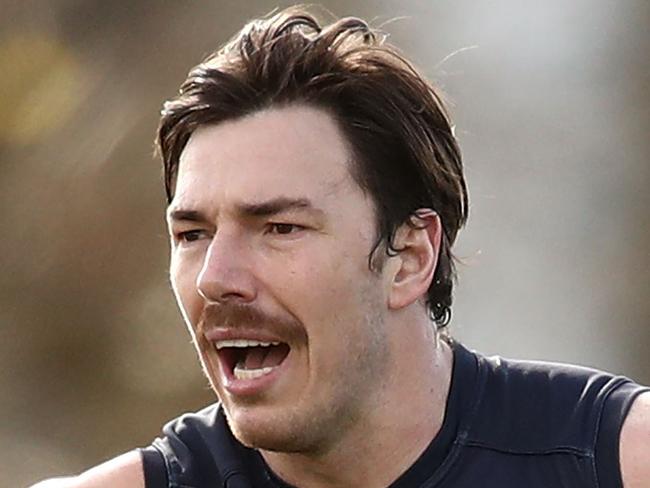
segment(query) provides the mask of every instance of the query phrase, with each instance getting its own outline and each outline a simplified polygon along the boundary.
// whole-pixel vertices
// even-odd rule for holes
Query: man
[[[454,274],[451,247],[467,217],[468,201],[459,150],[448,117],[436,90],[360,19],[343,19],[322,28],[308,12],[294,8],[247,25],[228,45],[191,71],[177,98],[165,104],[158,139],[164,164],[171,246],[171,278],[174,291],[207,377],[220,403],[170,422],[150,447],[127,453],[74,478],[47,481],[38,487],[372,487],[650,487],[650,390],[621,377],[578,367],[487,358],[464,348],[447,334]]]

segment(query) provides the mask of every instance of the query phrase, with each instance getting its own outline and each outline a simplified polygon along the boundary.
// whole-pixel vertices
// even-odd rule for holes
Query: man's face
[[[392,357],[384,324],[389,279],[368,269],[368,255],[376,238],[372,203],[353,180],[348,170],[350,154],[335,122],[326,112],[303,106],[268,109],[248,117],[196,130],[182,154],[174,198],[168,212],[172,244],[170,271],[173,288],[211,385],[221,400],[234,435],[245,444],[265,450],[300,452],[326,449],[360,419],[381,387]]]

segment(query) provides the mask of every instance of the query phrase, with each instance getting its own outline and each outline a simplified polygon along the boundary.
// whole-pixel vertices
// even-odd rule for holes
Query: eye
[[[269,223],[269,232],[273,234],[284,235],[292,234],[305,229],[305,227],[296,224],[284,223]]]
[[[176,233],[175,236],[177,241],[183,242],[187,243],[196,241],[203,237],[206,231],[199,229],[195,229]]]

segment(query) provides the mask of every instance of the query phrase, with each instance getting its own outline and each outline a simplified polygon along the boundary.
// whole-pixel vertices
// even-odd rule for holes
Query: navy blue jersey
[[[389,488],[475,488],[520,487],[533,488],[622,488],[618,449],[621,426],[633,401],[642,391],[649,391],[626,378],[591,369],[568,365],[529,361],[516,361],[495,357],[489,358],[468,350],[458,343],[453,343],[454,359],[451,386],[442,428],[416,462],[393,483]],[[245,447],[232,436],[220,405],[214,404],[197,413],[185,414],[165,425],[162,436],[142,451],[147,488],[217,488],[285,488],[290,487],[273,474],[257,451]]]

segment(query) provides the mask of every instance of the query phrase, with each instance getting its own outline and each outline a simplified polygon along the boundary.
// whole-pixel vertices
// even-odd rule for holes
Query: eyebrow
[[[172,210],[167,210],[167,219],[171,221],[181,221],[204,222],[208,219],[200,212],[195,210],[177,209]]]
[[[241,203],[236,205],[237,213],[246,217],[265,217],[292,210],[302,210],[304,209],[321,213],[322,211],[315,208],[309,199],[303,198],[278,197],[267,201],[250,203]]]
[[[240,216],[246,218],[252,218],[269,217],[284,212],[294,210],[306,210],[321,216],[325,213],[322,210],[315,207],[309,199],[302,198],[278,197],[262,202],[239,203],[235,205],[235,212]],[[195,210],[178,208],[168,210],[167,216],[170,221],[180,221],[205,222],[209,220],[202,212]]]

